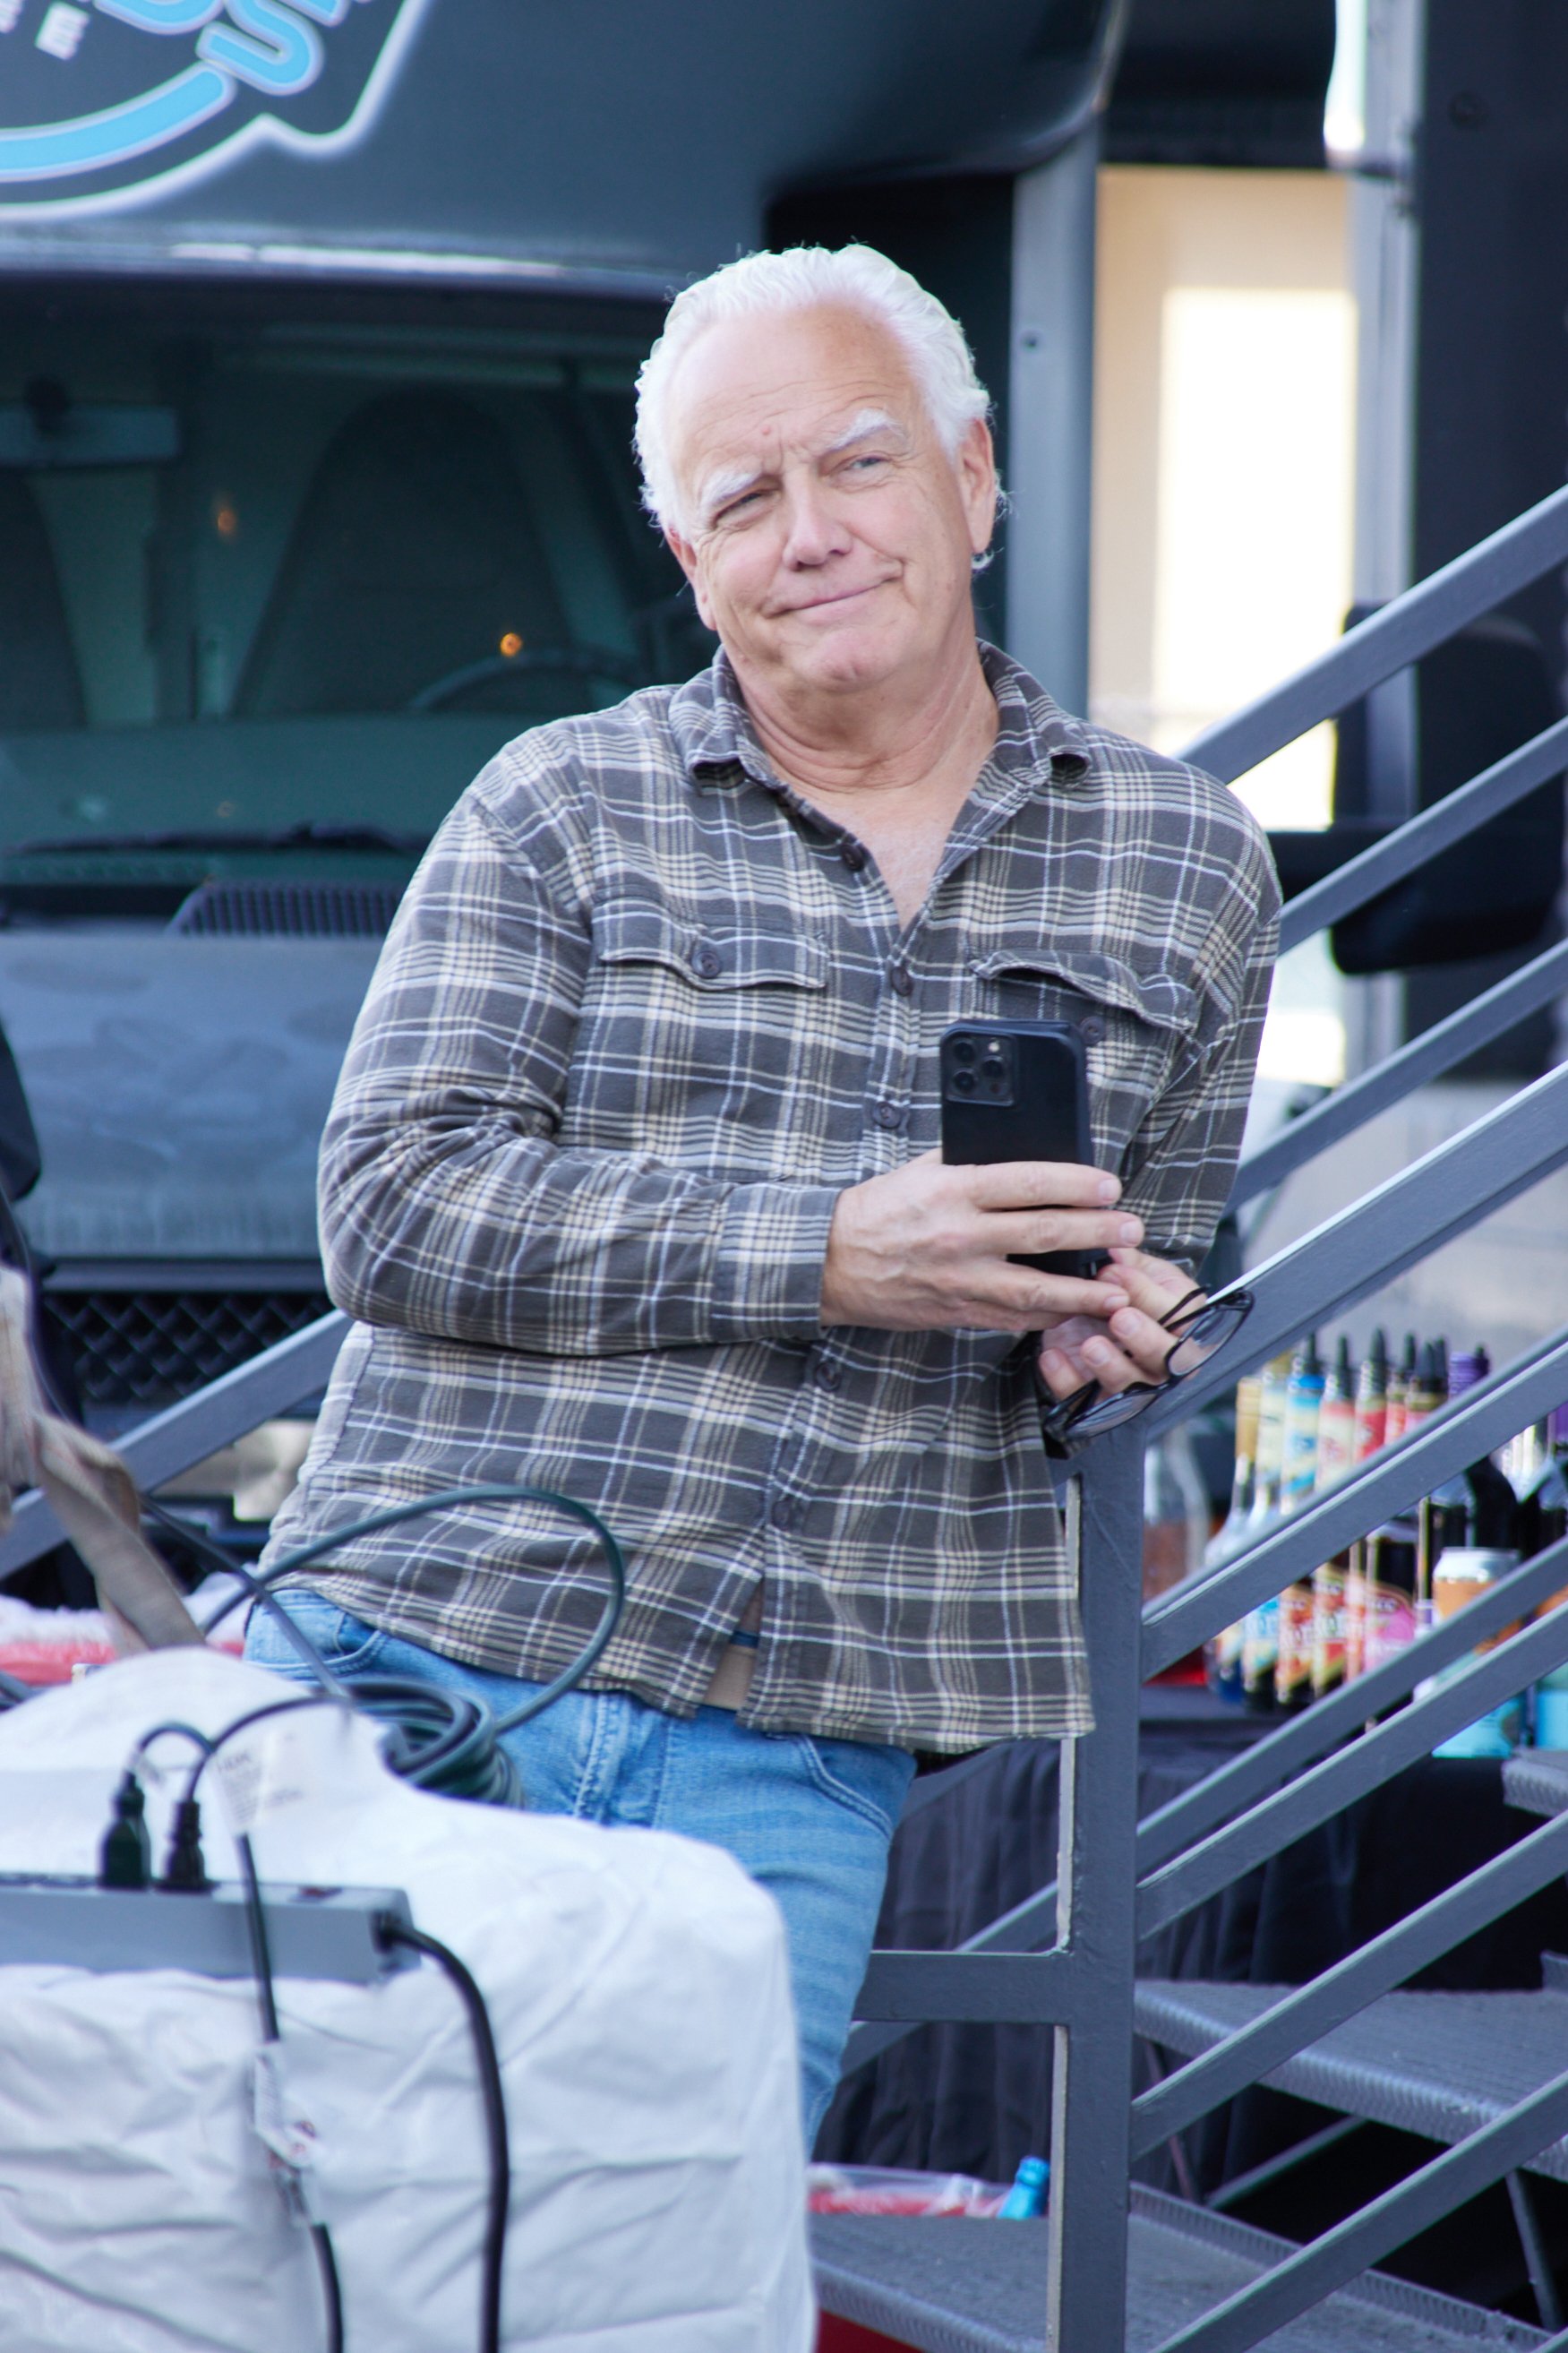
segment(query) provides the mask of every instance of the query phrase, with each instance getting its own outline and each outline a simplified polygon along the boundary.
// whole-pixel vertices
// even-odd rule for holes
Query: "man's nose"
[[[805,566],[819,565],[836,554],[847,553],[851,540],[846,525],[834,511],[834,503],[822,484],[808,476],[786,481],[784,487],[784,516],[785,530],[783,557],[785,564]]]

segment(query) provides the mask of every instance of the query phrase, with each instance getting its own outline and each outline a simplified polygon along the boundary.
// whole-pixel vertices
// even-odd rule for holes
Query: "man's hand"
[[[1091,1380],[1106,1392],[1119,1392],[1135,1382],[1159,1383],[1164,1378],[1174,1335],[1159,1322],[1194,1286],[1184,1271],[1137,1249],[1118,1246],[1095,1282],[1107,1303],[1114,1297],[1117,1305],[1054,1320],[1042,1328],[1038,1362],[1042,1377],[1056,1398],[1066,1398]],[[1194,1297],[1194,1311],[1203,1303]]]
[[[842,1193],[833,1217],[823,1278],[822,1323],[897,1330],[976,1328],[1023,1333],[1079,1318],[1103,1331],[1108,1318],[1132,1299],[1129,1286],[1109,1271],[1093,1282],[1047,1274],[1009,1262],[1015,1255],[1079,1250],[1120,1250],[1135,1256],[1143,1233],[1140,1219],[1114,1209],[1121,1189],[1113,1175],[1071,1164],[1005,1163],[981,1166],[949,1166],[935,1150]]]

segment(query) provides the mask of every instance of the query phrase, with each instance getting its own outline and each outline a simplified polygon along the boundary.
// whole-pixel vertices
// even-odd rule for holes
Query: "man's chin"
[[[809,633],[794,635],[784,665],[802,681],[823,689],[847,691],[877,687],[908,665],[910,650],[894,633],[847,617],[831,629],[815,626]]]

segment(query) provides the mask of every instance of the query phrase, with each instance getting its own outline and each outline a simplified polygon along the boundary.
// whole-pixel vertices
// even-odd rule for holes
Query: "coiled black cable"
[[[138,1500],[143,1522],[151,1521],[222,1575],[235,1577],[244,1588],[246,1596],[267,1609],[292,1647],[330,1694],[345,1704],[353,1704],[350,1694],[268,1587],[247,1565],[237,1561],[184,1516],[166,1508],[154,1498],[141,1494]]]
[[[576,1520],[595,1536],[606,1566],[608,1589],[597,1626],[576,1656],[560,1673],[514,1707],[495,1716],[481,1703],[432,1681],[398,1677],[357,1678],[346,1696],[394,1729],[385,1752],[389,1767],[416,1785],[444,1794],[506,1804],[519,1802],[515,1769],[499,1743],[502,1735],[536,1717],[582,1681],[611,1641],[625,1606],[626,1579],[625,1558],[616,1536],[597,1514],[576,1499],[525,1482],[489,1482],[447,1490],[367,1515],[297,1548],[248,1579],[258,1593],[363,1536],[457,1505],[489,1501],[539,1503]],[[207,1635],[247,1598],[242,1593],[224,1602],[202,1628]]]

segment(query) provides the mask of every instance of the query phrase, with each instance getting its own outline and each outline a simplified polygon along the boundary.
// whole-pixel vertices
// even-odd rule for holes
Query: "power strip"
[[[204,1892],[104,1888],[87,1876],[0,1873],[0,1967],[17,1963],[71,1966],[100,1972],[177,1968],[221,1978],[251,1977],[255,1969],[243,1884],[220,1882]],[[418,1953],[386,1941],[380,1925],[388,1916],[405,1927],[412,1924],[407,1896],[396,1888],[262,1885],[261,1894],[273,1974],[369,1985],[418,1963]]]

